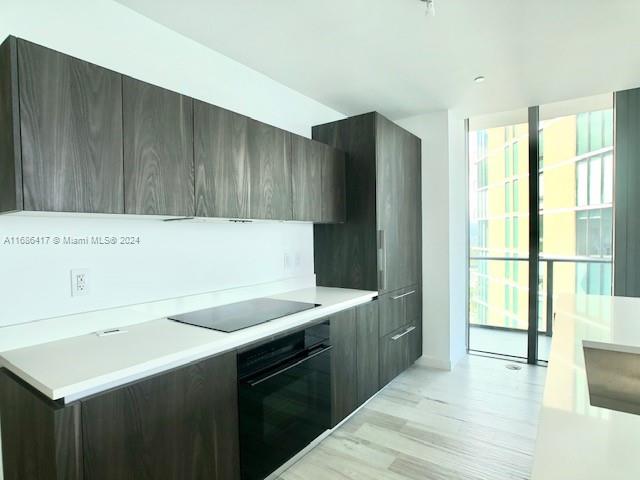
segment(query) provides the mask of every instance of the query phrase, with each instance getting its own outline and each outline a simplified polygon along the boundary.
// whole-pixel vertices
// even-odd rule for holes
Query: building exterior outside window
[[[606,109],[555,118],[541,122],[539,133],[540,148],[539,195],[541,256],[612,259],[613,155],[613,110]],[[472,258],[482,256],[514,258],[528,258],[528,238],[528,127],[526,123],[473,131],[469,133],[470,187],[470,254]],[[527,330],[528,268],[526,261],[490,261],[472,260],[470,264],[470,323]],[[611,294],[611,263],[577,263],[555,264],[554,277],[554,291],[596,294]],[[544,298],[539,312],[544,315]],[[546,268],[542,265],[541,271],[544,278]]]

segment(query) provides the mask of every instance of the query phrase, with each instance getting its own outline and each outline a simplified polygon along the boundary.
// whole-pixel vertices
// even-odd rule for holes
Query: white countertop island
[[[602,296],[567,296],[559,298],[554,309],[555,315],[554,332],[536,444],[532,480],[628,480],[640,478],[640,416],[593,406],[590,402],[583,350],[583,345],[599,347],[632,353],[640,353],[640,299]]]
[[[225,333],[175,322],[164,317],[149,321],[121,326],[124,333],[106,336],[100,336],[90,333],[8,351],[0,352],[0,366],[4,367],[53,400],[63,399],[68,402],[203,358],[234,349],[306,324],[345,309],[370,301],[376,296],[378,292],[326,287],[313,287],[268,296],[272,298],[320,304],[318,307],[231,333]],[[176,314],[220,304],[219,300],[209,306],[200,299],[189,307],[185,301]],[[107,310],[100,312],[101,317],[108,317],[111,313]],[[123,315],[122,309],[115,309],[113,316]]]

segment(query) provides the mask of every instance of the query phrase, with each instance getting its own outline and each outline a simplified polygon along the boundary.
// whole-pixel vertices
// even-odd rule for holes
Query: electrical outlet
[[[89,269],[72,269],[71,272],[71,295],[76,296],[89,295]]]

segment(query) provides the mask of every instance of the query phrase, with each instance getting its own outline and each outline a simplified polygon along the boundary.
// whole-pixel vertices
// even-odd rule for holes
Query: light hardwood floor
[[[378,480],[448,480],[460,479],[481,480],[529,479],[538,416],[546,372],[546,368],[523,365],[518,372],[504,367],[511,362],[476,356],[468,356],[450,373],[425,367],[420,361],[397,378],[351,418],[280,476],[280,480],[323,480],[327,479]]]

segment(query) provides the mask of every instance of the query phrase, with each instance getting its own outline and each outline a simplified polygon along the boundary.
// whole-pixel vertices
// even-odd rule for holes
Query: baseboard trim
[[[424,354],[418,361],[422,365],[432,368],[449,371],[452,370],[453,366],[451,361],[429,356]]]

